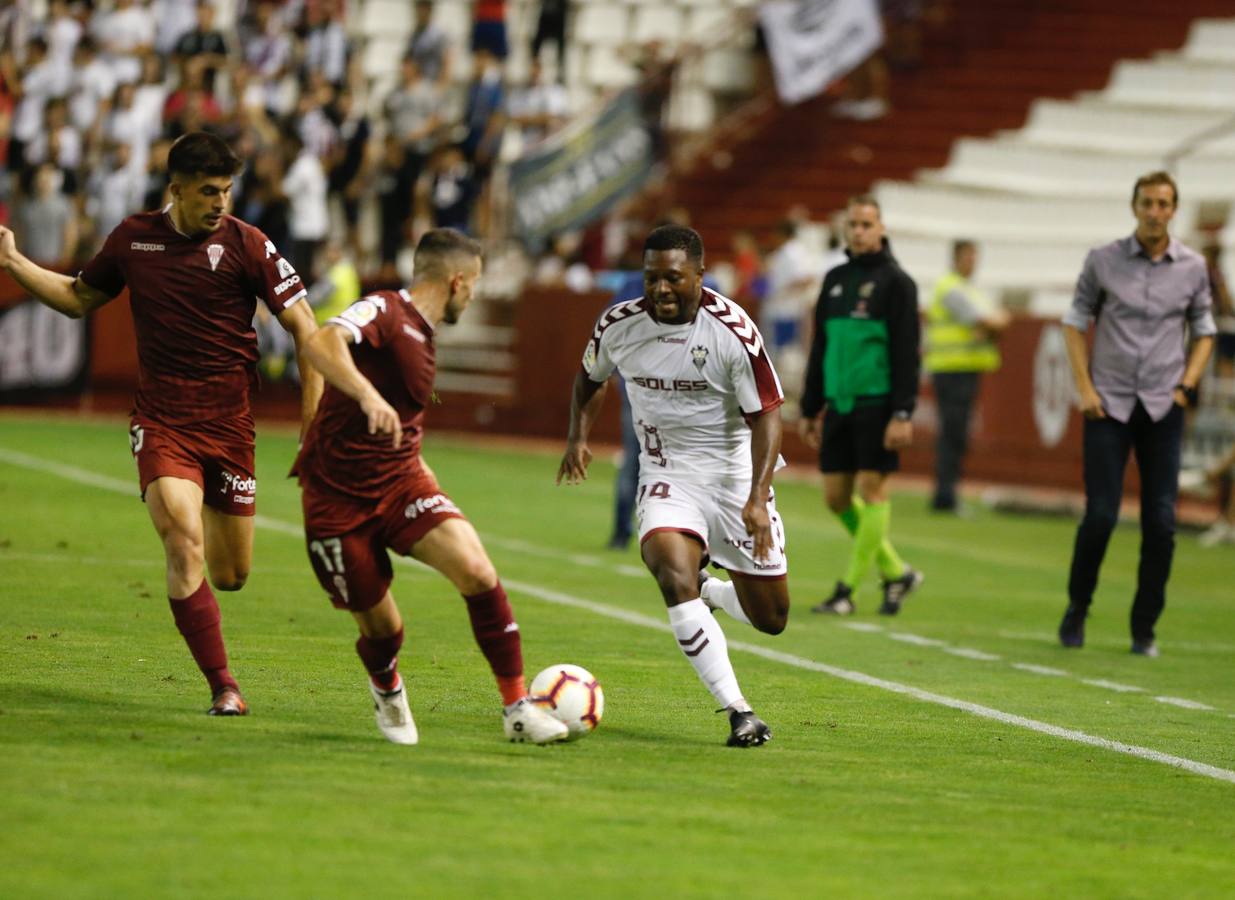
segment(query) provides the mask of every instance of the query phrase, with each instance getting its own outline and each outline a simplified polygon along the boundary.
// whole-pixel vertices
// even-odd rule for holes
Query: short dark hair
[[[953,240],[952,247],[952,259],[956,260],[964,250],[976,249],[976,241],[966,238]]]
[[[689,227],[673,224],[666,224],[653,229],[646,238],[643,252],[656,251],[683,250],[689,260],[702,268],[704,256],[703,242],[699,234]]]
[[[850,197],[847,203],[847,207],[858,206],[873,206],[881,216],[881,207],[879,203],[872,194],[858,194]]]
[[[185,134],[174,142],[168,153],[168,173],[174,178],[179,175],[188,176],[231,177],[239,173],[244,165],[224,140],[207,132],[198,131]]]
[[[413,259],[413,282],[448,279],[462,258],[479,260],[483,254],[481,245],[475,240],[462,232],[452,228],[438,228],[427,231],[420,239],[415,249]]]
[[[1173,190],[1173,207],[1178,207],[1179,195],[1177,184],[1168,172],[1160,170],[1142,175],[1135,183],[1131,201],[1132,205],[1135,206],[1140,189],[1144,186],[1167,185]]]

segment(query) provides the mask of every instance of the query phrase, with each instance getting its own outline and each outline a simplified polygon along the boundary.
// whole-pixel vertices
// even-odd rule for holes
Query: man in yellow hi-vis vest
[[[951,271],[937,281],[927,313],[925,369],[931,374],[938,411],[938,436],[936,446],[936,480],[932,510],[956,513],[958,506],[956,490],[967,445],[969,424],[982,373],[997,370],[1001,361],[996,341],[1009,322],[1008,314],[972,285],[970,280],[976,267],[977,247],[972,240],[959,240],[953,243],[953,265]]]
[[[338,242],[332,241],[326,246],[324,257],[325,271],[309,290],[309,300],[319,325],[340,314],[361,298],[361,283],[359,274],[353,262]]]

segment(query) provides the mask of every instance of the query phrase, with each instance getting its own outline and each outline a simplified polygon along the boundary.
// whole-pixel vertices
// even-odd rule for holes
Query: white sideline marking
[[[960,647],[945,646],[941,648],[945,653],[964,658],[980,661],[997,661],[1001,659],[1001,656],[970,648]]]
[[[1012,662],[1010,667],[1023,671],[1046,676],[1055,676],[1070,677],[1070,673],[1064,670],[1056,668],[1027,663]]]
[[[1143,693],[1145,689],[1135,686],[1123,684],[1102,679],[1080,679],[1081,683],[1088,685],[1123,693]]]
[[[855,622],[843,622],[843,626],[851,630],[866,633],[878,633],[884,630],[882,626],[873,623]]]
[[[946,642],[910,633],[898,632],[891,632],[887,635],[890,639],[904,643],[926,647],[942,647],[946,646]]]
[[[1058,726],[903,684],[752,644],[730,640],[727,645],[732,649],[797,668],[828,675],[849,682],[886,691],[1072,742],[1087,745],[1180,769],[1204,777],[1235,784],[1235,771],[1139,746],[1099,737],[1077,730]],[[671,634],[673,629],[666,621],[520,581],[505,581],[508,586],[536,598],[563,606],[589,611],[608,618]],[[60,476],[68,480],[127,494],[133,494],[133,484],[72,466],[39,459],[0,446],[0,460]],[[299,537],[304,533],[298,525],[265,516],[255,516],[255,526]],[[410,565],[421,566],[414,560],[397,555],[399,561]],[[1169,698],[1155,698],[1162,702],[1193,703]]]
[[[1176,698],[1164,696],[1158,696],[1153,698],[1157,702],[1187,709],[1213,711],[1214,707],[1195,701],[1180,698]]]

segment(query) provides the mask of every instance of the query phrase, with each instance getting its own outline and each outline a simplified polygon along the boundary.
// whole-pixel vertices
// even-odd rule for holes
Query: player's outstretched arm
[[[317,331],[316,321],[307,302],[298,302],[278,313],[278,319],[283,328],[291,334],[296,347],[297,359],[301,380],[301,405],[302,419],[301,438],[303,439],[314,416],[323,390],[323,381],[320,372],[311,365],[306,354],[306,344]]]
[[[0,226],[0,266],[25,290],[33,297],[50,308],[72,318],[80,318],[113,298],[87,285],[78,278],[48,270],[34,263],[17,250],[14,234],[8,227]]]
[[[356,367],[348,347],[348,335],[341,326],[327,324],[310,335],[304,343],[304,355],[310,366],[320,372],[325,381],[358,402],[368,421],[369,434],[392,434],[392,446],[399,447],[402,437],[402,425],[397,413],[372,384]]]
[[[773,475],[780,450],[782,435],[782,424],[780,411],[778,407],[760,414],[751,421],[752,482],[749,496],[742,510],[742,517],[747,533],[753,540],[754,557],[758,560],[769,558],[773,548],[770,518],[767,509]]]
[[[586,479],[588,467],[593,456],[587,444],[588,435],[602,407],[608,382],[594,382],[580,369],[573,385],[567,446],[557,473],[556,484],[560,485],[564,479],[567,484],[577,484]]]

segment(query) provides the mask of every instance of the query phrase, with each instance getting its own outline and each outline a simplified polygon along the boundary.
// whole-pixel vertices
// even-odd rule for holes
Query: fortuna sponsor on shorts
[[[431,496],[418,498],[405,508],[405,517],[410,520],[414,520],[423,514],[429,513],[438,514],[449,512],[459,512],[458,507],[444,495],[439,493]]]
[[[157,243],[134,241],[130,245],[130,250],[157,252],[165,251],[165,244]]]
[[[220,493],[238,492],[238,496],[232,498],[237,502],[252,502],[251,496],[256,492],[256,479],[252,477],[246,478],[227,472],[222,472],[222,478],[224,483]],[[240,494],[250,495],[248,499],[241,499]]]

